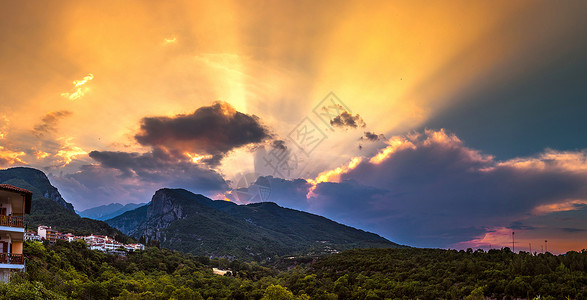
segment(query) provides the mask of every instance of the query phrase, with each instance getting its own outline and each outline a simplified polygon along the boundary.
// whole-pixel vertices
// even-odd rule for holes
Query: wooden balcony
[[[24,219],[23,217],[9,216],[0,216],[0,226],[19,227],[24,228]]]
[[[0,264],[24,264],[24,259],[23,254],[2,253],[0,253],[0,254]]]

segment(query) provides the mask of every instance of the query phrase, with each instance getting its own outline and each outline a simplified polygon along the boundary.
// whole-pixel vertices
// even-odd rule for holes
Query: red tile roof
[[[16,192],[23,194],[25,197],[25,213],[29,213],[30,214],[32,198],[32,192],[22,188],[7,184],[0,184],[0,190]]]
[[[7,184],[0,184],[0,189],[8,191],[13,191],[32,195],[32,192],[25,189],[14,186]]]

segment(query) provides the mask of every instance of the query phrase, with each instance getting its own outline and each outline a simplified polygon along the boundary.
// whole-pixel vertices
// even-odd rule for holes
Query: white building
[[[132,244],[126,245],[117,241],[110,237],[101,235],[77,236],[70,233],[63,234],[47,226],[39,226],[38,231],[39,239],[46,240],[55,241],[59,239],[71,242],[77,239],[83,239],[86,243],[89,249],[94,250],[98,250],[104,252],[118,252],[122,249],[130,251],[144,250],[144,245],[140,244]]]
[[[144,250],[145,248],[143,244],[128,244],[124,245],[124,247],[126,250],[131,251]]]
[[[39,235],[32,231],[26,231],[24,234],[24,240],[27,241],[42,241],[41,237]]]
[[[61,237],[65,240],[69,242],[71,242],[77,239],[81,239],[81,237],[73,235],[72,233],[68,233],[66,234],[61,234]]]

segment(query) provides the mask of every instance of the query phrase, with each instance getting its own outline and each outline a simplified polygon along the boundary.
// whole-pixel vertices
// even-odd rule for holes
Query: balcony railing
[[[24,219],[23,217],[11,216],[0,216],[0,226],[19,227],[24,227]]]
[[[0,264],[24,264],[24,258],[22,254],[2,253],[0,253]]]

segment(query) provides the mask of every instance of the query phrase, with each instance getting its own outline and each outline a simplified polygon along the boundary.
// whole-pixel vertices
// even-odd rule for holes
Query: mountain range
[[[258,260],[270,259],[274,256],[293,255],[307,255],[336,252],[354,248],[386,248],[403,247],[375,234],[349,227],[320,216],[301,211],[281,207],[271,202],[265,202],[241,205],[222,200],[212,200],[202,195],[192,193],[183,189],[160,189],[155,194],[149,204],[105,221],[110,225],[137,239],[156,239],[163,247],[199,255]]]
[[[97,220],[105,220],[113,218],[127,211],[135,209],[142,206],[146,205],[146,203],[140,203],[136,204],[134,203],[130,203],[125,205],[118,203],[112,203],[107,205],[103,205],[77,212],[80,216]]]
[[[265,202],[240,205],[222,200],[212,200],[202,195],[196,194],[183,189],[172,189],[164,188],[157,191],[147,205],[140,206],[104,221],[81,217],[75,211],[73,205],[64,199],[42,171],[32,168],[19,167],[0,170],[0,183],[9,184],[33,191],[31,214],[25,217],[26,226],[33,229],[40,225],[52,226],[62,232],[71,232],[75,234],[97,234],[108,235],[122,242],[133,241],[130,237],[145,242],[155,242],[163,247],[197,255],[233,258],[261,261],[271,259],[277,256],[325,254],[356,248],[385,248],[406,247],[391,242],[380,236],[341,224],[320,216],[301,211],[281,207],[272,202]],[[93,213],[95,218],[103,218],[134,206],[113,204],[82,212],[83,216]]]

